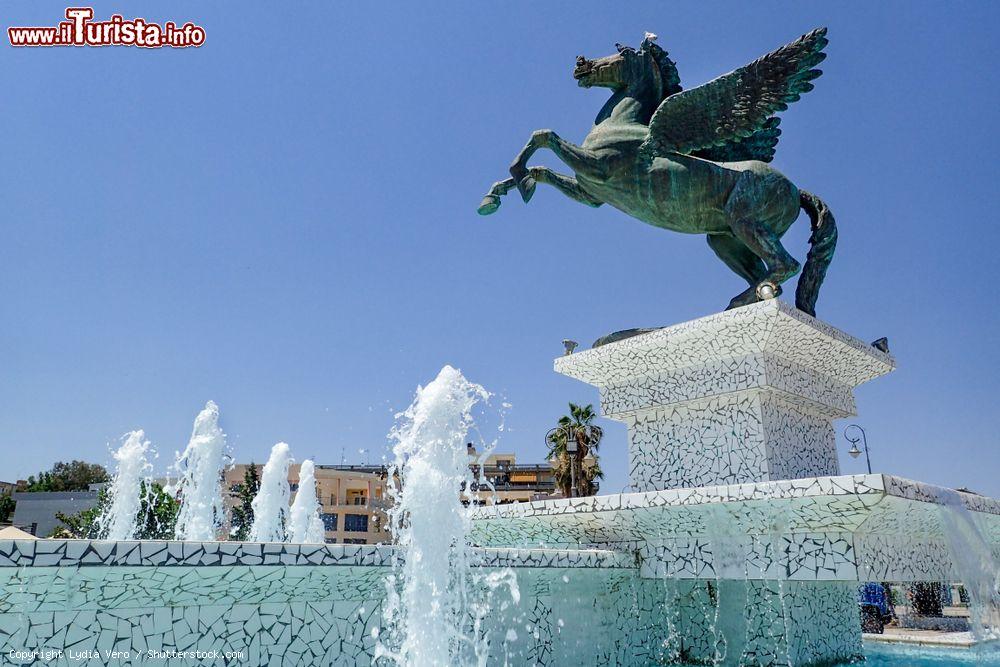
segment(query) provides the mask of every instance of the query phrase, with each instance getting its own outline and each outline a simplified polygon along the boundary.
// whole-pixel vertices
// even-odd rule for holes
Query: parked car
[[[866,633],[882,634],[886,623],[890,622],[894,616],[890,597],[891,593],[881,583],[869,582],[860,586],[858,592],[858,600],[862,631]]]

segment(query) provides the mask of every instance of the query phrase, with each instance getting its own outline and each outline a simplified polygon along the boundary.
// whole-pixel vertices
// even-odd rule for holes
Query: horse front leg
[[[529,202],[535,190],[536,181],[529,172],[527,162],[539,148],[549,148],[568,166],[576,173],[582,173],[599,177],[605,170],[601,157],[593,151],[575,145],[562,139],[552,130],[542,129],[534,132],[526,145],[516,157],[510,168],[511,175],[524,201]]]
[[[551,185],[568,197],[591,207],[599,207],[603,202],[585,191],[574,178],[557,173],[545,167],[529,167],[527,177],[535,181]],[[502,196],[507,194],[516,184],[513,177],[495,183],[483,199],[478,209],[479,214],[486,215],[494,213],[500,206]]]

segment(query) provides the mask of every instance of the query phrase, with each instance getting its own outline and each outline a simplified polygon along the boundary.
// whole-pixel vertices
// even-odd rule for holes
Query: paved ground
[[[973,647],[976,642],[971,632],[952,632],[892,627],[886,627],[883,634],[875,634],[863,633],[864,641],[874,642],[899,643],[922,645],[961,647]]]

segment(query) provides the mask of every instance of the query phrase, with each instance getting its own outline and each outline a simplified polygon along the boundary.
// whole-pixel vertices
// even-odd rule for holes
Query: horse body
[[[620,154],[606,159],[622,163],[622,170],[612,170],[610,178],[601,178],[576,171],[576,180],[585,192],[637,219],[656,227],[687,234],[729,234],[733,223],[750,214],[757,220],[765,224],[782,236],[796,219],[800,211],[799,192],[795,185],[775,169],[760,161],[717,163],[686,155],[654,158],[651,162],[640,158],[636,144]]]
[[[576,180],[586,193],[648,224],[673,231],[691,234],[728,234],[734,217],[750,213],[782,235],[798,217],[800,206],[798,189],[783,175],[767,163],[756,160],[733,162],[714,162],[693,156],[677,154],[647,159],[641,153],[640,148],[650,128],[634,119],[643,116],[643,105],[636,105],[633,97],[626,95],[610,101],[611,111],[602,110],[596,123],[580,146],[599,155],[604,167],[599,174],[589,173],[585,168],[575,173]],[[748,203],[754,210],[747,211]]]

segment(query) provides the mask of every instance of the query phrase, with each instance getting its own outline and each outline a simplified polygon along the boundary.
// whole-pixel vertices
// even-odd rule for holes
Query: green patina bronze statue
[[[682,90],[676,65],[648,32],[638,49],[617,45],[617,54],[594,60],[578,57],[573,75],[581,87],[602,86],[613,90],[581,147],[564,140],[550,130],[537,130],[510,166],[511,178],[495,183],[479,206],[480,215],[495,213],[503,195],[516,186],[525,202],[531,199],[537,182],[549,184],[575,200],[594,207],[607,203],[648,224],[679,232],[706,234],[710,248],[751,287],[730,300],[729,309],[780,295],[782,283],[797,274],[801,266],[784,248],[779,240],[804,209],[811,221],[810,249],[796,290],[796,306],[814,316],[818,292],[834,252],[837,236],[834,218],[821,199],[800,189],[769,165],[780,133],[777,114],[814,87],[811,82],[822,73],[814,67],[825,58],[826,28],[815,30],[744,67],[692,89]],[[527,161],[539,148],[548,148],[575,173],[573,178],[542,167],[527,167]]]

